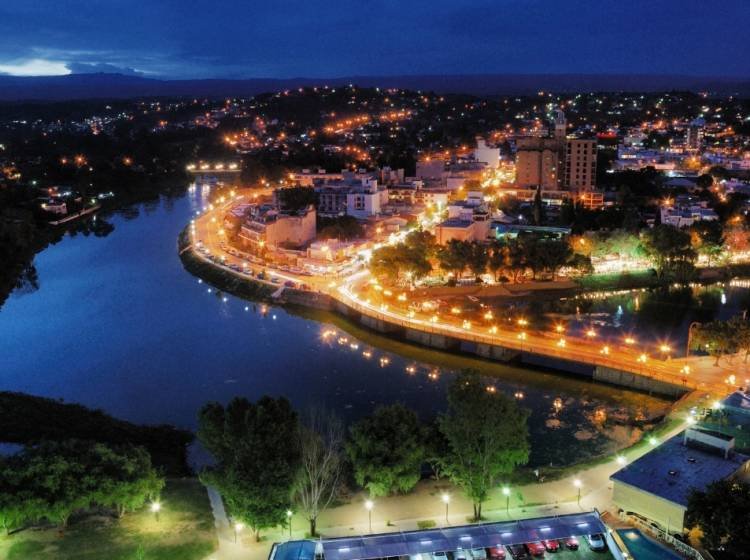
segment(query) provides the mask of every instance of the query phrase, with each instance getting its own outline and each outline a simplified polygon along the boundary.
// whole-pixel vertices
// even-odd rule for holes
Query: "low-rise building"
[[[628,514],[634,514],[653,522],[669,533],[682,533],[684,526],[689,494],[694,490],[703,491],[713,482],[729,478],[747,470],[750,457],[734,452],[734,438],[718,432],[701,429],[691,428],[668,440],[609,477],[613,483],[613,501],[619,509]]]
[[[271,205],[265,204],[263,205],[252,205],[247,218],[240,228],[239,241],[246,249],[257,252],[261,252],[265,250],[274,250],[282,248],[302,248],[316,237],[316,211],[312,205],[297,212],[291,213],[283,213]]]
[[[659,210],[660,212],[661,223],[671,225],[678,228],[689,227],[695,223],[701,221],[715,221],[719,219],[718,215],[713,209],[709,208],[705,201],[701,201],[693,197],[685,196],[678,196],[674,202],[668,200],[661,205]]]

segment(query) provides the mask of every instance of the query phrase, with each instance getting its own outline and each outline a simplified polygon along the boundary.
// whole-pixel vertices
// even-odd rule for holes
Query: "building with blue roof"
[[[697,428],[690,428],[680,434],[671,438],[614,474],[610,478],[613,482],[613,501],[619,509],[629,514],[635,514],[659,525],[663,530],[673,533],[681,533],[684,527],[684,517],[687,509],[688,497],[694,490],[704,491],[712,482],[732,477],[748,469],[750,457],[734,452],[734,438],[723,433]]]

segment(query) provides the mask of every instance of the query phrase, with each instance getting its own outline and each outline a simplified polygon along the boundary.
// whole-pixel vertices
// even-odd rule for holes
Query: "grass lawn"
[[[73,519],[62,535],[55,529],[28,529],[7,537],[0,537],[0,560],[202,560],[217,548],[213,519],[206,490],[196,479],[169,479],[162,495],[162,506],[158,522],[148,509],[134,513],[126,514],[120,521],[104,516],[93,516],[79,520]]]

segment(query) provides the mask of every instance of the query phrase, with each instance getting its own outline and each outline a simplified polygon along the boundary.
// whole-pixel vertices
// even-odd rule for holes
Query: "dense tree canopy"
[[[701,543],[703,547],[713,551],[722,550],[728,558],[743,560],[750,559],[750,526],[747,521],[750,517],[750,485],[736,480],[719,480],[709,485],[705,492],[695,491],[689,496],[685,523],[689,528],[698,527],[702,533]]]
[[[209,403],[202,408],[199,414],[198,438],[215,459],[216,463],[202,473],[201,477],[206,483],[216,487],[223,497],[233,518],[252,528],[258,540],[262,529],[284,524],[286,520],[286,511],[290,508],[292,491],[298,474],[300,455],[297,433],[299,428],[297,415],[286,398],[275,399],[265,395],[255,404],[243,398],[235,398],[225,408],[218,403]]]
[[[373,497],[406,492],[412,489],[419,479],[421,466],[426,459],[426,451],[424,431],[419,422],[415,412],[398,403],[376,408],[372,415],[364,418],[352,426],[346,449],[353,468],[357,483],[368,490]]]
[[[448,388],[448,411],[440,417],[439,426],[448,443],[448,451],[443,460],[444,470],[452,481],[462,489],[474,505],[474,519],[481,520],[482,504],[488,499],[490,490],[496,486],[503,476],[509,476],[516,467],[527,462],[530,451],[527,422],[528,413],[520,408],[514,400],[504,394],[488,391],[478,375],[466,372],[457,378]]]
[[[144,449],[127,445],[113,446],[76,440],[49,442],[27,447],[21,452],[0,461],[0,525],[10,531],[27,523],[45,519],[65,526],[71,514],[95,505],[112,509],[118,516],[142,507],[147,500],[157,498],[164,485],[164,480],[152,467],[149,455]]]
[[[642,233],[642,246],[645,253],[652,261],[659,277],[670,276],[679,281],[687,281],[691,279],[696,255],[691,243],[690,233],[662,223]]]

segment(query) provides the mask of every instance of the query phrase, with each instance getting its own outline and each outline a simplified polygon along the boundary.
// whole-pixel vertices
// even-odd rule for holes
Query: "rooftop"
[[[609,478],[615,481],[619,481],[675,503],[686,506],[688,496],[693,489],[703,490],[712,482],[726,478],[735,473],[750,457],[735,453],[727,459],[717,453],[708,452],[691,445],[683,445],[683,432],[668,440],[629,465],[618,471]]]
[[[544,539],[556,539],[598,533],[604,533],[606,529],[594,511],[579,514],[445,528],[328,539],[293,541],[273,545],[269,560],[313,560],[317,551],[323,554],[324,560],[366,560],[425,553],[453,551],[463,549],[519,544]]]

